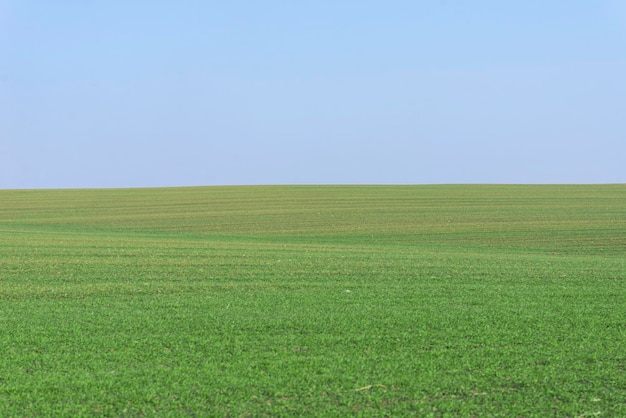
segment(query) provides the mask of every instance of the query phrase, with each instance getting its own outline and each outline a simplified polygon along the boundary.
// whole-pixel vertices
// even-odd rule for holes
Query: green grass
[[[279,186],[106,190],[0,191],[0,416],[626,416],[626,185],[554,186],[465,186]]]

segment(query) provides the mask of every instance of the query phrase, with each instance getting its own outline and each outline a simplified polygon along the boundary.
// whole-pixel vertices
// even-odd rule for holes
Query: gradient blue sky
[[[176,186],[180,185],[360,183],[626,183],[626,2],[621,0],[516,1],[452,0],[400,1],[301,0],[295,1],[0,0],[0,188]]]

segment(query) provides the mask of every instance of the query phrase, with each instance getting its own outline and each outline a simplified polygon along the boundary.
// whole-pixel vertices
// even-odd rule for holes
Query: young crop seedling
[[[626,291],[626,185],[545,186],[433,186],[273,186],[148,189],[0,191],[0,349],[0,416],[626,416]]]

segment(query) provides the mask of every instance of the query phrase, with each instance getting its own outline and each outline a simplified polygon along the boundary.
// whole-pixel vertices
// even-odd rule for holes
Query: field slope
[[[499,416],[626,416],[626,185],[542,186],[271,186],[150,189],[0,191],[0,416]]]

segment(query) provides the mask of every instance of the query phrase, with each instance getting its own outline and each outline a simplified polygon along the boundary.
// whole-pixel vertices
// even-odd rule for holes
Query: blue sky
[[[115,187],[245,184],[570,183],[626,183],[626,3],[620,0],[526,1],[350,1],[242,1],[0,0],[0,188]]]

